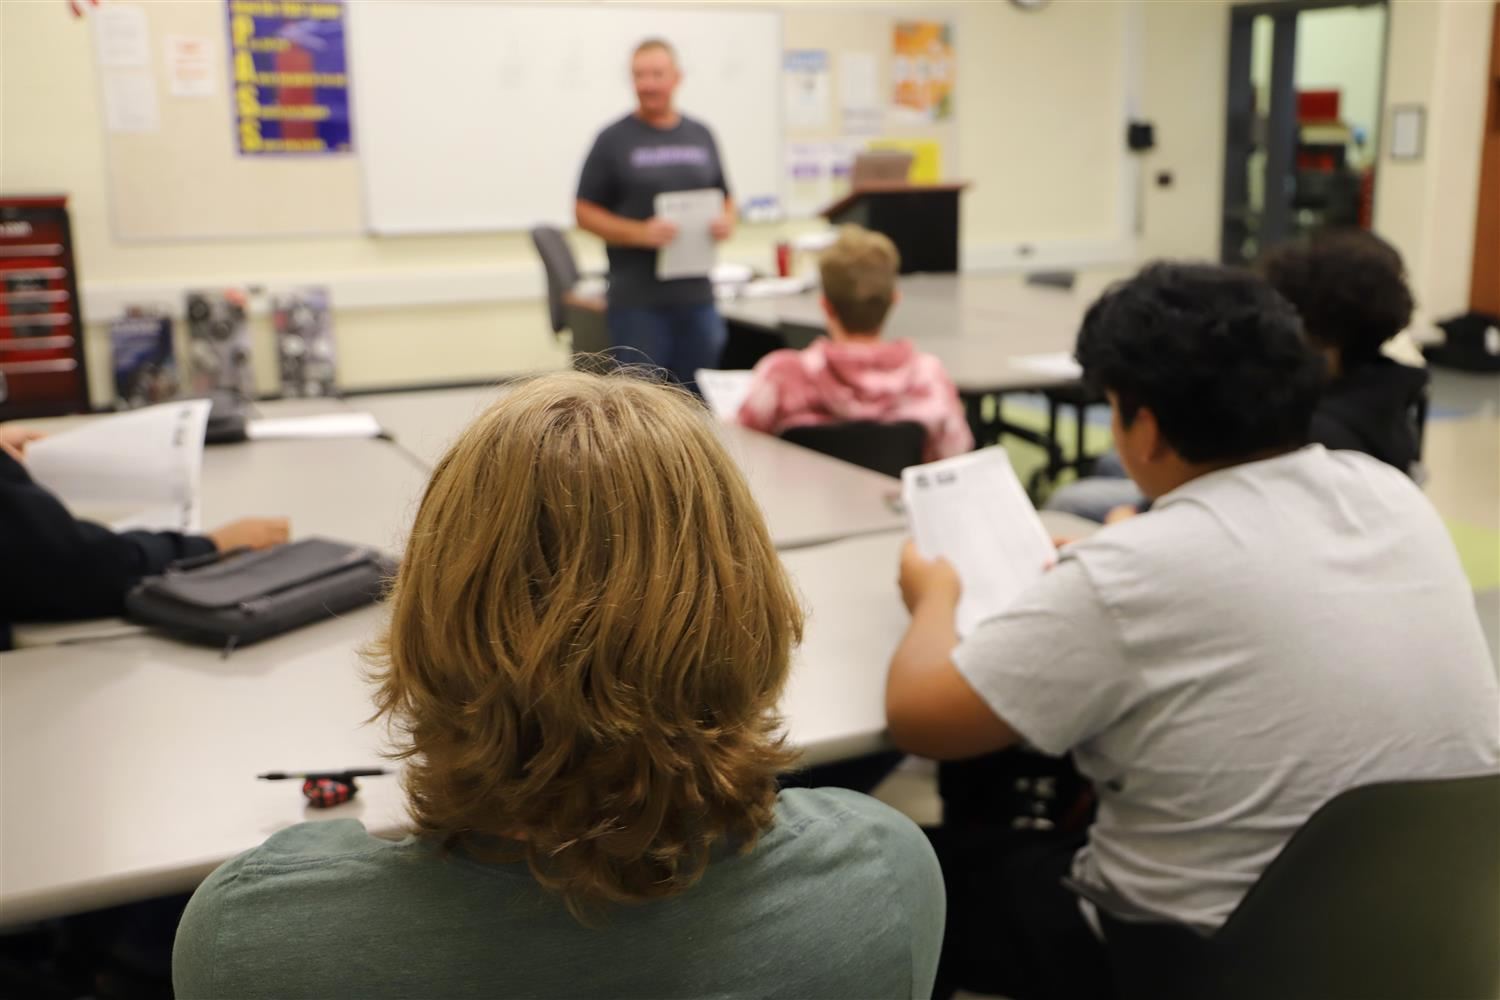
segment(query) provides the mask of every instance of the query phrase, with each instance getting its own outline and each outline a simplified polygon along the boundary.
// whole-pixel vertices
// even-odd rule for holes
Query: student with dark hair
[[[122,614],[126,592],[144,576],[161,573],[174,561],[239,547],[264,548],[287,540],[289,528],[285,518],[250,518],[227,524],[204,536],[168,532],[120,531],[74,517],[54,494],[32,480],[25,467],[25,447],[43,435],[11,424],[0,425],[0,575],[0,651],[10,647],[10,623],[21,621],[59,621]]]
[[[1257,269],[1299,313],[1306,333],[1325,361],[1325,377],[1317,407],[1310,418],[1309,439],[1332,450],[1359,450],[1410,474],[1420,453],[1420,433],[1416,417],[1429,377],[1424,369],[1404,365],[1382,354],[1381,348],[1408,327],[1414,306],[1401,257],[1394,248],[1374,234],[1358,229],[1326,230],[1269,251]],[[1142,499],[1111,452],[1103,458],[1092,477],[1061,487],[1049,501],[1047,507],[1101,521],[1135,512]]]
[[[1400,254],[1372,232],[1355,229],[1328,230],[1269,251],[1259,266],[1262,274],[1300,313],[1308,337],[1325,358],[1328,379],[1311,423],[1311,438],[1329,448],[1362,451],[1405,471],[1410,471],[1420,452],[1419,432],[1413,417],[1429,381],[1425,369],[1410,367],[1385,356],[1381,348],[1409,325],[1414,305]]]
[[[1291,835],[1319,806],[1348,788],[1380,781],[1490,773],[1500,767],[1500,697],[1467,580],[1439,517],[1409,478],[1366,455],[1304,444],[1323,369],[1289,304],[1254,275],[1205,266],[1156,265],[1107,292],[1088,312],[1076,345],[1085,380],[1110,401],[1117,452],[1133,481],[1154,504],[1152,511],[1061,550],[1058,563],[1010,607],[959,641],[953,622],[962,584],[949,563],[923,559],[910,544],[901,559],[901,588],[913,620],[890,665],[886,705],[891,738],[903,750],[946,761],[979,757],[1025,742],[1050,755],[1070,753],[1099,796],[1097,815],[1085,835],[1053,836],[1001,827],[943,828],[932,832],[949,889],[949,917],[937,995],[961,987],[1015,998],[1111,995],[1112,983],[1098,912],[1143,915],[1208,933],[1220,926]],[[1174,954],[1131,957],[1171,964]]]

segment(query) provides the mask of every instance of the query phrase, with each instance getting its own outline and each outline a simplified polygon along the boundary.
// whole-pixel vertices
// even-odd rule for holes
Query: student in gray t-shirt
[[[1068,874],[1096,904],[1118,914],[1144,913],[1209,933],[1222,924],[1286,841],[1320,805],[1351,787],[1382,781],[1491,773],[1500,768],[1500,698],[1469,586],[1444,526],[1410,478],[1371,457],[1305,445],[1320,372],[1291,307],[1256,277],[1206,266],[1157,265],[1106,293],[1088,312],[1076,346],[1085,381],[1110,399],[1119,456],[1154,509],[1062,550],[1058,564],[1008,609],[959,641],[953,622],[960,582],[949,564],[905,553],[900,584],[914,620],[890,667],[887,702],[891,734],[901,749],[945,760],[969,758],[1025,742],[1050,754],[1070,753],[1097,790],[1098,812],[1085,842],[1034,837],[1022,845],[1005,830],[935,832],[951,896],[939,991],[958,985],[1014,997],[1109,994],[1107,958],[1090,919],[1059,881]]]
[[[725,193],[725,213],[710,226],[714,239],[723,240],[733,233],[735,213],[719,151],[707,126],[678,112],[672,98],[681,78],[674,53],[666,42],[651,38],[637,46],[630,64],[639,108],[600,131],[585,161],[577,188],[576,219],[579,227],[605,240],[609,266],[606,321],[614,355],[624,363],[650,362],[669,372],[677,382],[694,388],[697,369],[717,367],[727,337],[724,324],[715,307],[713,290],[707,276],[660,280],[657,276],[658,251],[678,236],[674,223],[656,216],[656,196],[668,192],[717,188]]]
[[[295,825],[220,867],[195,892],[178,929],[172,972],[178,998],[405,997],[778,997],[927,998],[933,985],[944,920],[944,890],[933,850],[914,823],[873,799],[842,790],[778,790],[778,775],[792,764],[775,712],[804,616],[749,489],[701,408],[683,391],[625,377],[561,373],[520,385],[493,406],[447,452],[422,499],[390,601],[390,622],[373,655],[376,706],[403,757],[412,834],[398,841],[376,838],[353,819]]]

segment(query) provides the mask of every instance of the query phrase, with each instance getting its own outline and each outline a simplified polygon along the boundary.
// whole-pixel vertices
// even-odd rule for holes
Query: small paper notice
[[[678,232],[674,240],[658,252],[657,277],[662,280],[708,276],[716,261],[716,244],[709,227],[724,212],[724,192],[717,188],[660,193],[655,198],[654,215],[677,224]]]
[[[736,422],[740,408],[748,395],[754,374],[747,370],[720,370],[698,369],[695,374],[695,380],[712,413],[721,421],[728,423]]]
[[[210,97],[216,93],[216,80],[219,74],[214,70],[210,40],[205,36],[167,35],[165,39],[165,48],[170,94],[175,97]]]
[[[117,530],[142,529],[194,532],[200,528],[199,495],[204,437],[211,402],[206,399],[162,404],[98,419],[30,444],[26,452],[27,468],[34,479],[58,495],[75,513],[111,523]]]
[[[123,3],[109,3],[93,9],[90,14],[94,35],[98,66],[105,68],[145,68],[149,66],[149,30],[145,9],[139,5]]]
[[[116,70],[104,72],[101,79],[106,131],[118,133],[153,133],[159,131],[159,112],[155,82],[147,70]]]
[[[925,558],[945,557],[957,570],[963,585],[956,621],[958,635],[967,636],[981,622],[1002,612],[1055,561],[1056,551],[1043,524],[1015,474],[1003,448],[992,447],[946,460],[905,469],[902,476],[902,496],[916,545]]]
[[[876,55],[870,52],[846,52],[839,57],[839,100],[841,111],[842,131],[847,135],[866,135],[877,134],[882,130],[884,117]]]

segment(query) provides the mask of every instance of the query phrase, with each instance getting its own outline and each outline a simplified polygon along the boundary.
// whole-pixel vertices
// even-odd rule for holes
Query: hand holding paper
[[[204,437],[210,404],[207,399],[168,403],[103,418],[31,443],[26,450],[26,463],[33,478],[59,496],[74,512],[109,522],[116,530],[137,529],[196,531],[199,526],[198,500]]]
[[[982,621],[1004,611],[1022,591],[1036,581],[1057,556],[1047,532],[1010,465],[1004,449],[994,447],[926,465],[910,467],[903,472],[903,497],[917,550],[927,560],[943,557],[956,569],[962,588],[958,601],[956,626],[960,637],[969,634]]]
[[[662,280],[708,276],[716,260],[716,242],[713,230],[714,222],[723,218],[725,206],[724,192],[718,189],[665,192],[655,197],[655,221],[664,220],[677,226],[677,236],[658,252],[657,277]]]

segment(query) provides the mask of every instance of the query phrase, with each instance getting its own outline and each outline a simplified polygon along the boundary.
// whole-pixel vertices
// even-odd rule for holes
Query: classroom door
[[[1370,226],[1381,113],[1388,12],[1384,2],[1351,4],[1344,0],[1293,0],[1289,2],[1247,4],[1232,8],[1231,23],[1221,257],[1228,265],[1252,262],[1266,248],[1323,226]]]

